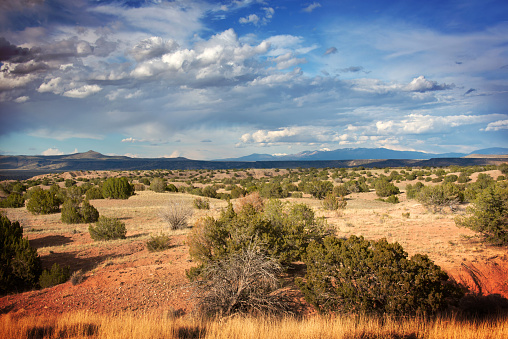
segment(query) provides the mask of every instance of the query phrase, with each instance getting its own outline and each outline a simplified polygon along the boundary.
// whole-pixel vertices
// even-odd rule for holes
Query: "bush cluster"
[[[23,207],[25,204],[25,200],[23,195],[19,193],[14,192],[10,194],[9,194],[7,198],[1,201],[0,202],[0,208],[16,208]]]
[[[0,213],[0,296],[10,292],[20,292],[37,286],[38,280],[41,273],[41,262],[36,249],[32,248],[27,239],[23,238],[23,229],[18,222],[12,222],[4,215]]]
[[[71,276],[70,271],[70,266],[62,267],[56,263],[54,263],[50,270],[44,270],[41,275],[39,280],[39,284],[41,288],[46,288],[50,287],[67,282]]]
[[[361,237],[352,236],[346,240],[330,236],[324,239],[323,243],[314,242],[309,246],[305,258],[307,269],[305,280],[301,279],[297,280],[297,284],[304,294],[306,300],[323,313],[347,312],[402,315],[433,314],[445,308],[453,301],[458,301],[463,294],[463,290],[451,281],[447,274],[438,267],[426,256],[417,254],[408,260],[407,254],[398,243],[389,243],[384,239],[377,241],[369,241]]]
[[[61,211],[61,219],[63,223],[71,224],[84,223],[89,223],[96,222],[99,218],[99,213],[97,209],[88,202],[88,200],[84,200],[81,207],[79,206],[79,202],[75,200],[69,199],[64,202]]]

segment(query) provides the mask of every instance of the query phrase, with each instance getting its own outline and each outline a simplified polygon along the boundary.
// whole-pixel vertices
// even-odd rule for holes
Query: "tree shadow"
[[[475,293],[470,293],[462,298],[459,303],[459,307],[462,317],[469,319],[473,318],[476,319],[490,319],[498,317],[505,317],[508,313],[508,299],[499,294],[490,294],[486,295]]]
[[[29,240],[30,245],[36,249],[45,247],[56,246],[66,245],[67,244],[72,243],[72,239],[69,237],[64,236],[60,235],[49,235],[51,236],[47,236],[35,239]]]
[[[138,238],[149,235],[151,233],[145,232],[144,233],[140,233],[132,235],[125,237],[128,239],[133,239]]]
[[[55,263],[63,267],[69,266],[71,272],[79,270],[86,272],[91,270],[106,260],[120,257],[124,256],[119,254],[115,255],[116,254],[101,255],[92,257],[88,257],[84,258],[78,256],[80,252],[76,251],[72,252],[52,253],[41,257],[42,267],[48,269],[52,267]]]

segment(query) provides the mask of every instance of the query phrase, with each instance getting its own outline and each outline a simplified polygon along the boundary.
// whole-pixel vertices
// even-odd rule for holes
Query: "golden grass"
[[[395,319],[387,318],[383,319],[355,316],[338,316],[334,317],[312,316],[303,319],[285,318],[281,319],[273,318],[238,317],[213,321],[190,317],[172,317],[171,315],[153,314],[138,315],[130,313],[108,316],[81,312],[50,316],[37,316],[19,317],[9,314],[0,316],[0,332],[5,339],[24,338],[50,339],[55,338],[103,338],[107,339],[140,338],[273,338],[281,339],[310,338],[456,338],[464,339],[499,338],[508,338],[508,318],[482,321],[461,321],[451,318],[439,318],[432,321],[421,318]]]

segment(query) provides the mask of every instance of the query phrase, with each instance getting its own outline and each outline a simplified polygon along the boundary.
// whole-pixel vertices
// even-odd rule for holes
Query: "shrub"
[[[391,183],[386,179],[381,179],[376,181],[375,186],[376,194],[380,197],[388,197],[392,195],[395,195],[400,193],[399,189],[395,185]]]
[[[210,203],[208,199],[196,198],[193,202],[195,208],[200,209],[206,209],[206,210],[210,209]]]
[[[170,200],[165,207],[160,210],[159,215],[164,222],[166,222],[171,230],[182,229],[188,226],[188,219],[193,215],[193,210],[190,204],[186,201],[182,199],[175,198]]]
[[[311,241],[318,241],[330,232],[323,219],[317,219],[311,208],[303,204],[292,204],[284,203],[279,200],[269,200],[264,206],[264,210],[258,210],[252,205],[247,203],[235,212],[231,203],[221,212],[221,216],[217,219],[209,217],[199,220],[188,236],[189,252],[196,261],[203,264],[221,259],[246,249],[254,239],[259,242],[260,249],[277,260],[284,265],[300,259],[306,248]]]
[[[20,292],[36,286],[41,272],[41,262],[36,250],[30,246],[28,239],[23,238],[23,229],[18,222],[12,222],[4,215],[0,213],[0,296],[10,292]]]
[[[263,315],[289,312],[289,303],[279,288],[279,276],[281,272],[281,267],[274,259],[262,253],[254,246],[249,246],[243,250],[228,257],[212,262],[203,269],[201,279],[196,284],[196,297],[199,310],[206,315],[229,316],[235,314]]]
[[[83,271],[80,269],[81,270],[74,271],[71,275],[70,280],[73,286],[80,284],[84,279]]]
[[[498,245],[504,245],[508,244],[508,184],[505,182],[499,182],[492,186],[489,186],[477,194],[471,206],[467,209],[469,216],[456,218],[456,223],[460,226],[466,227],[482,234],[488,242]]]
[[[134,187],[128,181],[124,176],[120,178],[109,178],[103,183],[102,191],[104,198],[121,199],[127,199],[134,194]]]
[[[146,246],[148,250],[148,251],[153,252],[163,251],[170,248],[171,246],[171,240],[170,236],[162,233],[158,234],[160,235],[155,236],[151,236],[151,239],[147,241]]]
[[[1,201],[0,202],[0,207],[3,208],[17,208],[22,207],[26,204],[24,204],[25,200],[22,194],[13,192],[5,199]]]
[[[410,184],[406,185],[406,197],[409,199],[414,199],[416,198],[418,194],[425,185],[423,183],[419,182],[418,182],[414,184],[416,185],[412,185]]]
[[[166,191],[166,182],[161,178],[154,178],[150,184],[150,190],[154,191],[155,192],[161,193]]]
[[[398,196],[394,195],[392,195],[385,199],[385,202],[392,203],[392,204],[396,204],[400,202]]]
[[[29,198],[27,205],[27,210],[34,214],[46,214],[57,213],[59,209],[61,201],[60,199],[56,197],[55,193],[49,191],[35,188],[30,191]]]
[[[464,200],[464,195],[460,187],[452,183],[444,183],[440,185],[430,186],[426,186],[421,189],[416,195],[416,200],[434,211],[440,211],[443,207],[448,206],[453,210],[456,206]]]
[[[99,213],[97,209],[93,206],[89,204],[88,200],[84,200],[84,201],[80,209],[80,214],[83,222],[86,223],[90,223],[98,221],[99,217]]]
[[[86,191],[85,195],[85,199],[88,200],[102,199],[104,198],[102,192],[100,188],[96,186],[94,186]]]
[[[408,259],[407,254],[398,243],[389,243],[384,239],[377,241],[369,241],[361,237],[352,236],[348,239],[340,239],[329,235],[322,244],[315,242],[309,245],[305,258],[307,269],[305,280],[298,279],[297,284],[304,294],[306,300],[313,305],[322,313],[365,313],[402,315],[433,314],[446,308],[451,301],[458,301],[464,291],[451,281],[447,274],[432,262],[427,256],[418,254]]]
[[[317,181],[312,181],[307,183],[305,187],[305,193],[309,193],[313,196],[318,199],[324,199],[326,195],[327,194],[333,191],[333,185],[330,181],[316,180]]]
[[[79,213],[79,210],[78,203],[75,201],[69,199],[67,200],[66,200],[62,206],[61,215],[61,221],[64,223],[70,224],[74,224],[81,223],[82,219]]]
[[[79,206],[79,202],[75,200],[67,199],[62,206],[61,217],[62,222],[69,224],[85,223],[89,223],[96,222],[99,217],[99,213],[96,208],[89,204],[88,199],[83,202],[81,207]]]
[[[217,196],[217,194],[216,189],[212,186],[207,186],[202,189],[202,195],[209,198],[216,198]]]
[[[44,270],[41,275],[39,280],[39,284],[41,288],[46,288],[54,286],[68,281],[70,277],[70,267],[68,266],[64,267],[60,267],[57,263],[54,263],[50,270]]]
[[[115,218],[109,218],[101,216],[98,220],[95,227],[92,225],[89,226],[89,232],[92,239],[96,241],[104,240],[125,239],[126,237],[126,228],[124,223]]]
[[[322,205],[325,210],[333,210],[342,209],[346,208],[347,204],[347,202],[343,197],[339,198],[337,197],[332,193],[328,193],[322,202]]]

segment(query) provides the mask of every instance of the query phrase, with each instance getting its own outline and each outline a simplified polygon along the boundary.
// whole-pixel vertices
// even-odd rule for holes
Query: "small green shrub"
[[[208,199],[196,198],[195,198],[193,202],[194,207],[198,209],[202,209],[209,210],[210,208],[210,203]]]
[[[89,232],[92,239],[96,241],[107,240],[122,239],[126,239],[126,228],[124,223],[115,218],[108,218],[100,215],[95,227],[92,225],[89,226]]]
[[[346,208],[347,204],[347,202],[343,197],[339,198],[337,197],[332,193],[328,193],[322,202],[322,205],[325,210],[335,210],[342,209]]]
[[[496,182],[496,184],[488,187],[478,192],[471,206],[467,210],[469,215],[464,217],[457,217],[456,220],[457,225],[469,228],[484,235],[486,241],[496,245],[504,245],[508,244],[508,182]]]
[[[102,192],[102,191],[99,187],[95,186],[86,191],[85,195],[85,199],[88,200],[102,199],[104,198]]]
[[[59,267],[61,266],[56,263],[54,263],[50,270],[44,270],[41,275],[39,280],[39,284],[41,288],[46,288],[54,286],[68,281],[70,277],[70,266],[63,267]]]
[[[148,250],[148,251],[153,252],[163,251],[170,248],[171,246],[171,240],[170,236],[162,233],[159,233],[161,234],[155,236],[151,236],[151,239],[147,241],[146,246]]]
[[[0,207],[3,208],[16,208],[23,207],[25,202],[23,195],[19,193],[13,192],[5,199],[1,201],[0,202]]]
[[[164,179],[160,178],[155,178],[151,181],[150,186],[150,190],[151,190],[158,193],[162,193],[166,191],[166,183]]]
[[[61,201],[52,191],[35,188],[29,191],[29,199],[26,206],[28,211],[34,214],[45,214],[58,213]]]
[[[385,199],[385,202],[392,203],[392,204],[396,204],[400,202],[398,196],[394,195],[392,195]]]
[[[461,188],[457,185],[453,183],[444,183],[440,185],[430,186],[421,187],[423,188],[416,194],[416,200],[428,208],[434,211],[440,211],[443,207],[448,206],[453,210],[459,203],[463,202],[464,198],[464,194]]]
[[[102,191],[104,198],[119,199],[127,199],[134,194],[134,186],[129,183],[126,177],[122,177],[120,178],[109,178],[103,183]]]
[[[376,181],[375,186],[376,194],[380,197],[387,197],[398,194],[400,193],[399,189],[393,184],[386,179],[380,179]]]
[[[85,200],[80,207],[78,202],[70,199],[65,201],[62,207],[61,216],[62,222],[69,224],[85,223],[89,223],[96,222],[99,217],[99,213],[97,209],[93,206],[89,204],[88,200]]]

